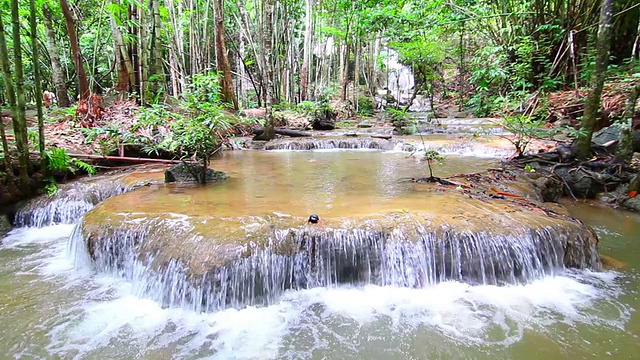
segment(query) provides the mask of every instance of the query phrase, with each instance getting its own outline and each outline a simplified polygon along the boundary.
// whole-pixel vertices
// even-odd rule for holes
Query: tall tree
[[[625,107],[622,117],[623,124],[622,125],[620,139],[617,150],[616,157],[619,162],[626,163],[630,162],[633,156],[632,132],[633,120],[637,101],[640,94],[640,81],[638,81],[632,90]]]
[[[587,97],[585,104],[585,109],[581,124],[583,131],[577,140],[577,151],[579,159],[588,159],[591,155],[591,142],[596,123],[600,105],[600,101],[604,84],[606,77],[606,72],[609,61],[609,54],[611,45],[612,31],[613,0],[602,0],[599,27],[596,43],[596,58],[594,74],[592,78],[591,89]]]
[[[29,0],[30,10],[30,24],[32,52],[32,59],[34,76],[33,76],[35,87],[35,96],[37,113],[38,129],[38,149],[40,153],[42,164],[42,169],[46,169],[46,159],[44,155],[45,141],[42,104],[42,98],[41,73],[39,55],[37,30],[36,9],[35,0]]]
[[[224,37],[224,0],[213,0],[213,6],[215,22],[215,39],[216,55],[217,69],[220,74],[220,93],[222,101],[233,106],[233,109],[238,110],[238,102],[234,90],[230,67],[227,54]]]
[[[14,108],[16,111],[13,115],[13,123],[19,162],[20,183],[24,192],[28,191],[28,173],[30,164],[29,161],[29,152],[26,119],[26,102],[24,90],[24,79],[21,38],[21,26],[19,14],[19,0],[11,0],[12,24],[13,46],[14,57],[15,92],[16,103]]]
[[[56,42],[54,29],[52,19],[52,13],[49,6],[46,2],[43,6],[43,10],[46,40],[51,66],[51,73],[54,87],[57,98],[58,104],[61,107],[66,108],[70,106],[68,91],[65,80],[65,76],[62,64],[60,58],[60,54]]]
[[[313,12],[314,0],[305,0],[305,29],[303,47],[303,61],[300,73],[300,97],[302,101],[306,100],[308,96],[308,88],[310,69],[312,50],[313,20]]]
[[[90,95],[90,90],[84,67],[82,54],[81,52],[76,29],[76,23],[73,15],[66,0],[60,0],[60,5],[64,16],[68,36],[69,36],[72,59],[76,72],[78,85],[78,95],[80,100],[87,100]]]
[[[11,74],[9,58],[8,57],[8,49],[5,34],[5,29],[3,21],[4,14],[4,10],[0,10],[0,69],[2,73],[3,83],[9,104],[10,104],[12,116],[17,116],[16,100],[13,79]],[[5,170],[9,178],[13,178],[13,168],[5,131],[3,120],[0,117],[0,135],[1,137],[4,155]]]

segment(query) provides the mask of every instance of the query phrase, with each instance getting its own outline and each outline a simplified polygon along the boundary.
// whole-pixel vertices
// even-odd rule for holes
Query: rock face
[[[198,164],[186,164],[182,164],[174,165],[165,171],[165,182],[169,183],[172,182],[201,182],[199,179],[202,173],[202,165]],[[225,173],[220,171],[216,171],[208,168],[206,171],[206,182],[222,181],[227,179],[228,175]]]

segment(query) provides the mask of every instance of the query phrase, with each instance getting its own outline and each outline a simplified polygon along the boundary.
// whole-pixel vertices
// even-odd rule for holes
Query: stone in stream
[[[172,182],[200,182],[199,179],[202,173],[202,165],[198,164],[190,164],[182,163],[170,167],[169,169],[165,170],[165,182],[169,183]],[[213,182],[226,180],[229,177],[226,173],[208,168],[206,170],[206,182]]]
[[[424,287],[445,281],[500,285],[528,283],[546,276],[562,273],[565,268],[600,268],[596,235],[590,228],[560,211],[542,204],[539,192],[527,182],[513,183],[502,180],[491,186],[500,186],[501,191],[517,194],[517,200],[496,200],[479,192],[471,197],[469,190],[451,188],[434,196],[433,201],[411,204],[412,208],[376,214],[333,217],[322,216],[323,225],[307,224],[307,216],[256,215],[239,212],[236,216],[218,215],[202,196],[190,195],[188,187],[167,194],[171,197],[157,202],[171,201],[171,213],[164,213],[153,203],[141,202],[141,198],[150,199],[154,193],[152,188],[145,188],[107,200],[86,214],[79,230],[72,241],[79,247],[86,247],[97,271],[116,272],[134,283],[145,284],[145,295],[169,307],[183,307],[198,311],[215,311],[228,307],[271,304],[277,301],[285,290],[353,284],[374,284],[383,286]],[[428,185],[421,185],[417,191],[431,191]]]

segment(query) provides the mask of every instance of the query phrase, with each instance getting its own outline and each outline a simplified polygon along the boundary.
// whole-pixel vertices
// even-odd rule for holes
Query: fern
[[[81,160],[70,157],[65,149],[56,147],[46,150],[44,154],[47,159],[48,167],[50,171],[58,171],[75,173],[79,169],[86,172],[90,175],[94,175],[96,173],[96,169],[92,166]]]
[[[85,171],[86,172],[91,176],[95,174],[96,172],[96,168],[91,165],[83,161],[74,158],[73,161],[73,165],[81,170]]]

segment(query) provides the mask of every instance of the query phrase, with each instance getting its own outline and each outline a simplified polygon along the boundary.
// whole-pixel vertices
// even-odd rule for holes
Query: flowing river
[[[451,280],[419,288],[367,285],[347,285],[286,291],[277,302],[266,306],[251,306],[201,313],[179,308],[164,308],[154,301],[137,295],[136,285],[110,273],[96,272],[69,240],[75,226],[70,224],[15,229],[0,242],[0,358],[129,359],[424,359],[429,358],[464,359],[547,359],[636,358],[640,352],[639,280],[640,258],[640,215],[597,207],[591,203],[565,203],[572,213],[597,229],[601,252],[624,263],[620,269],[602,271],[568,270],[521,285],[472,285]],[[403,179],[427,175],[414,159],[401,152],[334,151],[231,152],[213,163],[213,167],[230,173],[230,181],[197,189],[172,185],[146,187],[113,199],[125,208],[134,204],[169,213],[179,202],[199,204],[192,211],[217,211],[230,216],[236,213],[317,213],[334,216],[410,206],[410,198],[416,194]],[[450,155],[444,165],[435,167],[437,177],[480,170],[496,164],[496,158]]]

